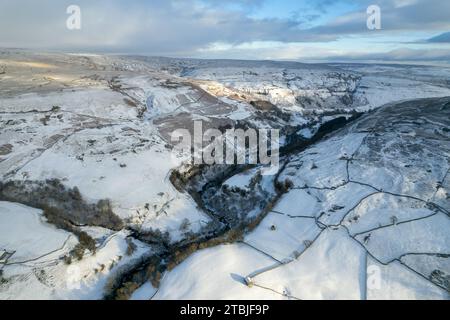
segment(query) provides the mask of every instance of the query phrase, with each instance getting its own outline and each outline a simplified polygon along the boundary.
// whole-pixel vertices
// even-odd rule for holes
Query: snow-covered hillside
[[[259,226],[238,244],[224,245],[196,253],[167,275],[155,297],[162,299],[196,299],[202,297],[244,299],[250,298],[321,299],[449,299],[449,256],[450,200],[448,179],[450,152],[449,138],[450,98],[438,100],[419,100],[386,107],[365,117],[326,140],[303,152],[285,159],[287,164],[279,178],[293,180],[294,186],[274,207]],[[251,279],[251,285],[246,287],[244,279]],[[178,289],[173,291],[176,282]],[[208,272],[212,265],[214,271]]]
[[[179,59],[96,55],[38,54],[17,50],[2,50],[0,60],[0,146],[0,299],[54,299],[149,298],[326,299],[448,298],[450,276],[449,201],[449,98],[412,101],[421,98],[450,96],[449,69],[414,66],[347,65],[310,65],[301,63]],[[361,112],[368,113],[308,147],[290,149],[277,176],[260,177],[260,168],[196,167],[184,162],[182,156],[174,152],[170,134],[178,128],[193,130],[193,120],[200,120],[206,128],[240,127],[281,129],[281,143],[288,149],[293,141],[308,141],[323,125],[332,120],[349,119]],[[371,269],[380,274],[377,290],[367,287]]]

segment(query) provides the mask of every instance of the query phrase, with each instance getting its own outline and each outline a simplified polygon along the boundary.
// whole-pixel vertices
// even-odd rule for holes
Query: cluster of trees
[[[278,181],[275,182],[275,188],[278,194],[284,194],[294,187],[294,183],[289,179],[286,179],[284,182]]]
[[[93,204],[85,202],[78,188],[67,188],[57,179],[51,179],[44,181],[10,181],[6,183],[0,183],[0,200],[20,203],[43,210],[43,214],[49,223],[59,228],[75,234],[80,242],[73,249],[64,259],[66,263],[71,264],[73,259],[81,260],[87,250],[95,255],[96,249],[96,243],[94,239],[81,229],[82,226],[98,226],[118,231],[123,228],[123,223],[119,217],[113,213],[110,201],[105,199]]]
[[[45,181],[10,181],[4,184],[0,183],[0,200],[20,203],[43,210],[47,209],[49,217],[53,219],[50,223],[56,221],[60,223],[62,229],[67,224],[97,226],[117,231],[123,229],[123,221],[113,212],[111,202],[107,199],[100,200],[96,203],[86,203],[77,187],[69,188],[63,185],[59,179],[50,179]]]

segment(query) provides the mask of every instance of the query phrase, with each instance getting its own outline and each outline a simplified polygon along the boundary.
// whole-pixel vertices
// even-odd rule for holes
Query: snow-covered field
[[[20,205],[7,202],[0,202],[0,239],[2,248],[13,255],[2,266],[2,284],[0,288],[0,299],[31,299],[35,300],[60,299],[102,299],[109,277],[122,267],[144,255],[149,254],[150,248],[142,243],[136,242],[136,251],[131,255],[127,255],[127,233],[123,231],[115,233],[106,237],[95,255],[90,254],[84,257],[82,261],[74,261],[69,265],[61,262],[62,260],[78,242],[75,236],[63,230],[59,230],[45,222],[39,210]]]
[[[238,125],[282,129],[282,142],[288,143],[287,135],[312,136],[321,123],[360,111],[372,111],[305,150],[285,157],[278,181],[291,180],[293,188],[281,197],[257,226],[236,242],[198,250],[169,271],[162,270],[159,288],[149,281],[136,280],[126,297],[139,299],[447,299],[450,286],[449,191],[450,128],[449,100],[419,100],[402,104],[396,102],[421,98],[450,96],[449,69],[428,67],[364,65],[312,65],[286,62],[208,61],[118,56],[54,54],[36,54],[24,51],[0,50],[0,65],[5,67],[0,81],[0,299],[101,299],[116,289],[118,279],[155,253],[211,234],[225,210],[213,214],[205,210],[192,195],[173,184],[170,173],[182,165],[182,157],[172,152],[171,131],[180,128],[192,130],[194,120],[202,120],[206,129]],[[68,196],[77,205],[93,206],[103,213],[101,205],[107,198],[111,210],[123,223],[119,229],[105,225],[55,220],[49,207],[70,209],[69,204],[59,203]],[[259,189],[252,185],[257,169],[251,169],[226,178],[220,185],[241,192],[243,198],[233,203],[233,211],[242,204],[253,207],[248,216],[257,217],[259,209],[248,194],[260,190],[265,197],[273,197],[273,179],[263,179]],[[63,187],[45,203],[27,188],[4,194],[2,187],[19,182],[33,186],[37,181],[45,185],[56,179]],[[228,205],[222,193],[201,198],[207,208],[221,208]],[[68,259],[80,245],[85,233],[94,241],[96,249],[85,247],[82,259]]]

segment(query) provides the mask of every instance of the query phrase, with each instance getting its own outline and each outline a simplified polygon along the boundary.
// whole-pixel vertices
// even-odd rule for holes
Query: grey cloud
[[[300,22],[290,19],[251,19],[242,11],[220,9],[218,1],[208,0],[205,8],[197,8],[195,0],[158,0],[144,3],[142,2],[129,4],[125,1],[116,1],[114,6],[108,1],[77,1],[82,10],[82,31],[70,31],[65,28],[66,8],[72,1],[55,1],[43,0],[38,2],[29,0],[22,1],[20,6],[17,1],[3,0],[0,4],[0,46],[44,47],[70,49],[89,49],[162,53],[173,52],[187,52],[217,41],[233,43],[240,43],[248,41],[301,41],[305,39],[298,33]],[[258,6],[262,2],[255,0],[233,1],[248,7]]]
[[[346,35],[367,33],[365,8],[374,0],[359,0],[359,9],[321,26],[309,28],[309,22],[317,17],[308,13],[295,15],[289,19],[257,19],[248,17],[248,12],[263,5],[264,0],[231,0],[234,5],[239,5],[243,10],[227,8],[220,0],[203,0],[204,6],[199,7],[197,0],[170,0],[134,1],[117,0],[113,1],[99,0],[95,1],[79,0],[75,2],[81,6],[83,27],[81,31],[70,31],[65,28],[66,8],[73,0],[52,1],[48,0],[1,0],[0,5],[0,46],[8,46],[88,51],[126,52],[184,56],[188,56],[212,43],[219,42],[238,44],[257,41],[298,42],[324,42],[334,40]],[[442,30],[450,24],[450,1],[426,0],[418,0],[407,6],[395,7],[396,0],[380,0],[384,33],[414,30]],[[316,10],[325,11],[332,0],[322,0],[315,3]]]
[[[380,7],[381,11],[382,31],[378,31],[387,34],[394,32],[429,31],[446,29],[450,28],[450,1],[432,0],[418,0],[407,5],[401,6],[395,5],[401,2],[394,0],[382,0],[374,2],[373,0],[364,0],[359,2],[360,8],[356,11],[351,12],[324,25],[306,30],[312,35],[317,35],[320,42],[320,36],[327,35],[328,39],[336,39],[343,35],[356,34],[369,34],[372,32],[366,28],[366,18],[367,20],[366,8],[370,5],[375,3]]]
[[[353,54],[342,56],[328,56],[326,60],[347,61],[382,61],[403,62],[407,61],[416,62],[450,62],[450,49],[429,50],[423,49],[417,49],[403,48],[381,53],[361,54]]]

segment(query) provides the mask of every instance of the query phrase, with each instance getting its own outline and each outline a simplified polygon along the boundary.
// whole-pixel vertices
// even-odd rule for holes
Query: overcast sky
[[[308,0],[146,0],[0,0],[0,46],[82,52],[102,52],[158,55],[180,57],[298,60],[302,61],[325,60],[444,61],[450,61],[450,1],[446,0]],[[368,5],[377,4],[381,10],[382,30],[369,30],[366,25]],[[66,12],[67,7],[72,4],[81,7],[81,30],[67,30],[66,21],[69,16]]]

